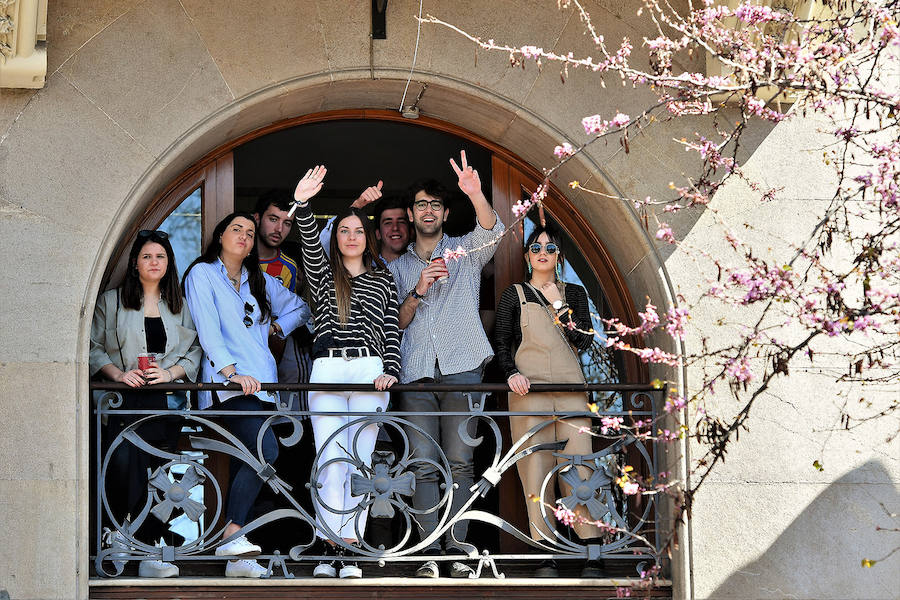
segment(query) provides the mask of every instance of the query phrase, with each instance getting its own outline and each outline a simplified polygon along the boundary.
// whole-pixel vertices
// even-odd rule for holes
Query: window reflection
[[[202,196],[201,189],[197,188],[178,205],[168,216],[158,228],[169,233],[169,239],[174,251],[179,279],[181,280],[186,269],[194,259],[198,257],[201,251],[201,206]]]

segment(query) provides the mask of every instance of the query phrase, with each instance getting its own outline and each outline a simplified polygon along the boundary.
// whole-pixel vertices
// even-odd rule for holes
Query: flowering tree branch
[[[607,42],[579,0],[558,0],[558,9],[576,11],[596,56],[549,50],[533,45],[515,45],[477,37],[435,16],[427,14],[420,22],[449,29],[486,51],[505,53],[513,67],[558,65],[563,82],[575,68],[595,73],[604,88],[609,78],[651,93],[645,107],[630,114],[590,115],[583,117],[584,139],[560,141],[554,150],[555,164],[544,170],[544,179],[531,198],[519,202],[512,210],[520,221],[534,207],[542,205],[553,178],[566,163],[600,140],[617,139],[627,154],[629,139],[654,122],[706,114],[715,134],[675,140],[680,147],[696,156],[697,170],[663,194],[639,199],[619,197],[569,181],[569,186],[603,199],[631,203],[647,224],[654,222],[656,239],[694,261],[704,290],[695,298],[678,297],[678,306],[667,306],[662,317],[649,299],[637,325],[628,325],[615,318],[604,320],[606,345],[635,355],[645,363],[673,367],[685,365],[700,375],[689,390],[673,390],[664,409],[673,416],[688,405],[693,416],[680,432],[655,436],[658,441],[689,435],[706,446],[694,463],[691,484],[676,495],[668,484],[662,492],[678,498],[678,510],[689,515],[694,497],[749,420],[758,399],[771,393],[773,383],[799,366],[812,366],[826,356],[835,382],[895,383],[900,377],[900,94],[896,85],[900,49],[898,0],[825,0],[812,15],[801,15],[744,0],[735,7],[704,0],[679,12],[664,0],[644,0],[639,14],[653,22],[654,35],[641,40],[647,59],[637,59],[631,39]],[[789,256],[777,259],[744,240],[711,199],[734,179],[749,187],[763,204],[777,197],[780,189],[762,184],[744,171],[739,161],[743,134],[760,123],[771,125],[812,115],[831,137],[822,159],[834,169],[835,185],[820,218],[782,243]],[[715,253],[679,238],[666,215],[701,206],[715,223],[728,251]],[[843,407],[840,424],[847,429],[900,411],[900,396],[870,412]],[[714,331],[689,329],[692,320],[708,302],[727,306],[734,319],[722,318]],[[723,389],[739,402],[738,412],[723,418],[709,409],[708,400]],[[629,343],[635,336],[645,339],[659,331],[669,336],[675,349],[686,341],[686,353]],[[659,492],[631,477],[627,482],[632,493]],[[751,235],[768,234],[746,222],[740,226]]]

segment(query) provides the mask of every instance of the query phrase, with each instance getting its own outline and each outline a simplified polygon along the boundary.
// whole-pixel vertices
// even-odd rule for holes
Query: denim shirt
[[[236,290],[228,278],[226,267],[218,258],[215,263],[197,263],[190,271],[185,280],[186,298],[204,352],[199,380],[203,382],[223,383],[228,381],[218,372],[232,363],[239,375],[250,375],[262,383],[277,383],[277,365],[268,347],[269,319],[261,323],[259,306],[249,287],[247,269],[242,267],[240,291]],[[309,321],[311,314],[309,307],[299,296],[288,290],[275,278],[264,273],[266,294],[272,307],[271,321],[277,321],[284,336]],[[202,410],[212,405],[211,391],[200,391],[199,406]],[[261,391],[257,395],[262,401],[277,402],[277,394]],[[221,401],[242,394],[239,388],[233,392],[216,392]],[[243,322],[246,315],[252,319],[252,324],[248,326]],[[252,311],[248,313],[244,306],[252,306]]]

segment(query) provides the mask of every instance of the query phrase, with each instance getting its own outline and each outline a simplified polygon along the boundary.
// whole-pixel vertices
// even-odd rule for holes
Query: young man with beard
[[[479,315],[480,273],[493,255],[504,226],[482,192],[479,174],[468,164],[464,150],[461,154],[461,168],[452,158],[450,162],[458,178],[458,186],[472,203],[477,219],[475,229],[466,235],[451,238],[443,233],[443,226],[449,214],[446,204],[450,193],[433,179],[412,186],[407,213],[415,231],[416,239],[406,252],[387,266],[394,276],[400,302],[399,323],[404,332],[401,344],[401,383],[423,382],[453,384],[481,383],[484,365],[494,356]],[[460,438],[458,427],[467,418],[463,414],[442,417],[424,416],[407,417],[409,421],[426,432],[435,442],[430,441],[411,427],[408,431],[411,446],[416,449],[417,457],[438,460],[438,443],[448,458],[454,485],[451,514],[456,514],[468,496],[473,480],[473,449]],[[421,412],[467,412],[469,408],[465,394],[458,392],[406,392],[401,395],[399,410]],[[432,509],[439,503],[444,491],[440,490],[439,472],[434,466],[418,463],[413,504],[418,511]],[[464,542],[469,523],[460,521],[444,534],[444,547],[449,554],[463,552],[455,541]],[[441,509],[417,516],[422,539],[429,537],[438,525]],[[416,577],[439,577],[438,563],[430,559],[417,570]],[[467,577],[473,570],[463,563],[456,561],[450,564],[449,573],[451,577]],[[460,247],[465,251],[461,257],[444,262],[433,260]],[[426,548],[425,553],[441,553],[441,541],[437,538]]]

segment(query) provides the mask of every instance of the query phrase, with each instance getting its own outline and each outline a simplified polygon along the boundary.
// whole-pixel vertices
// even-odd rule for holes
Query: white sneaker
[[[255,560],[250,560],[245,559],[241,560],[235,560],[226,562],[225,577],[262,578],[267,573],[267,569],[263,567]]]
[[[105,527],[104,534],[104,540],[107,545],[113,548],[124,550],[126,552],[118,552],[110,554],[114,566],[118,569],[122,569],[128,561],[127,558],[131,550],[127,543],[127,539],[121,531],[117,530],[113,531]]]
[[[332,578],[336,577],[337,573],[333,562],[322,562],[315,567],[313,571],[313,577],[320,578]]]
[[[177,577],[179,574],[179,568],[174,564],[160,560],[145,560],[140,562],[139,569],[139,577],[146,578],[162,578]]]
[[[215,556],[256,556],[262,553],[260,546],[253,544],[243,535],[227,543],[218,546],[215,551]]]
[[[350,578],[362,578],[362,572],[361,568],[354,563],[343,563],[343,565],[339,572],[339,576],[341,579]]]

